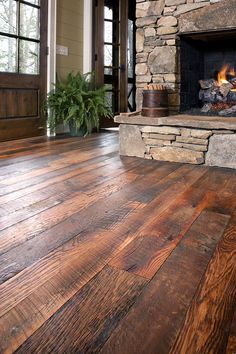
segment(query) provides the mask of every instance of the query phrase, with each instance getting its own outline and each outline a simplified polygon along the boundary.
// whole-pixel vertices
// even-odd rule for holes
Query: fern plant
[[[49,124],[50,128],[54,130],[57,124],[64,123],[69,124],[70,128],[74,127],[78,130],[81,130],[85,133],[82,135],[87,135],[91,133],[94,128],[99,129],[100,121],[100,117],[105,117],[112,118],[112,113],[111,109],[108,105],[106,94],[107,90],[105,86],[98,88],[95,87],[95,82],[94,73],[81,74],[80,72],[75,74],[71,72],[68,75],[65,83],[61,82],[57,77],[55,88],[48,94],[46,106],[48,112]]]

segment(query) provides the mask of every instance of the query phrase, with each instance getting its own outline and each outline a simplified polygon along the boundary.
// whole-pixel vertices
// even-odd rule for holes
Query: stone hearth
[[[214,166],[236,168],[236,118],[228,118],[196,116],[178,115],[169,117],[155,118],[142,117],[140,113],[129,114],[125,113],[115,117],[115,122],[120,123],[120,154],[127,156],[135,156],[150,159],[196,164],[205,164],[209,166]]]
[[[136,23],[137,27],[136,44],[137,51],[136,58],[136,76],[137,94],[136,101],[138,109],[141,109],[142,99],[142,92],[143,88],[146,84],[151,82],[164,84],[168,89],[170,114],[178,113],[180,106],[180,91],[181,87],[180,66],[180,37],[188,34],[222,32],[229,30],[236,30],[236,0],[162,0],[152,1],[136,0]]]

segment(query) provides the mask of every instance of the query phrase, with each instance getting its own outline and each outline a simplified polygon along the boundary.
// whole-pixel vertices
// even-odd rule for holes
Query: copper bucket
[[[142,116],[151,117],[160,117],[167,116],[169,115],[168,106],[168,93],[166,89],[162,89],[164,90],[143,90],[143,99]]]

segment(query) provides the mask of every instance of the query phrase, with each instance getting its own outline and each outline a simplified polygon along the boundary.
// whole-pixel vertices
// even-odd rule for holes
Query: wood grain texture
[[[226,352],[226,354],[235,354],[236,352],[236,310],[235,308],[234,316],[232,320],[231,328],[230,329],[230,333],[228,339],[227,347]]]
[[[171,348],[177,335],[178,329],[184,318],[193,296],[210,259],[213,253],[215,246],[221,237],[229,217],[224,215],[215,214],[211,212],[204,212],[192,226],[178,246],[169,257],[137,300],[135,304],[127,315],[110,337],[100,353],[168,353]],[[208,218],[209,226],[201,233],[195,231],[195,224],[197,229]]]
[[[172,349],[171,353],[184,353],[188,352],[195,353],[223,353],[226,349],[228,336],[236,302],[236,228],[235,223],[236,219],[234,215],[231,221],[211,260],[207,270],[202,280],[199,288],[193,300],[189,309],[182,329],[175,344]]]
[[[185,322],[186,313],[195,300],[197,292],[203,285],[204,274],[219,242],[230,217],[232,229],[235,225],[236,195],[236,172],[232,170],[145,160],[136,158],[118,156],[118,133],[101,133],[85,138],[51,138],[41,137],[0,144],[0,341],[0,353],[12,353],[17,350],[28,353],[53,351],[59,353],[85,352],[140,353],[168,353],[172,349]],[[225,293],[218,287],[222,304],[228,304],[218,312],[221,321],[215,322],[216,329],[220,334],[218,347],[230,348],[234,340],[233,304],[229,297],[234,291],[222,280],[222,285],[228,289]],[[218,257],[219,269],[222,268],[221,278],[229,276],[223,257]],[[211,312],[211,283],[207,283],[209,287],[205,294],[206,306]],[[207,339],[212,336],[207,317],[203,322]],[[221,335],[222,323],[228,329]],[[230,246],[234,253],[235,246],[231,241]]]
[[[220,178],[215,183],[219,184],[214,190],[206,191],[206,184],[200,181],[198,189],[194,184],[186,189],[184,193],[179,193],[179,197],[174,200],[163,212],[153,219],[149,226],[144,229],[137,238],[124,249],[116,258],[112,260],[110,264],[118,268],[131,272],[149,279],[152,278],[178,244],[187,231],[205,208],[209,209],[215,205],[218,195],[225,194],[226,186]],[[211,179],[211,187],[214,182]],[[210,171],[208,178],[212,175]],[[214,179],[215,175],[213,172],[212,176]],[[201,178],[205,180],[204,174]],[[181,187],[178,191],[181,192]]]
[[[143,279],[110,267],[106,267],[84,287],[56,314],[45,323],[29,340],[25,342],[17,352],[20,353],[47,353],[54,352],[87,353],[98,352],[106,341],[110,334],[132,305],[147,282]]]

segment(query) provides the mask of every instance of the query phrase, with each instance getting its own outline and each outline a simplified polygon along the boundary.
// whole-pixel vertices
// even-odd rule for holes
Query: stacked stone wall
[[[180,99],[180,80],[179,57],[179,39],[178,37],[180,28],[179,19],[181,15],[190,13],[196,10],[223,0],[162,0],[152,1],[136,0],[136,24],[137,28],[136,35],[136,87],[137,85],[136,97],[137,109],[140,109],[142,104],[142,92],[145,85],[150,82],[163,84],[167,87],[168,91],[170,113],[176,113],[179,111]]]
[[[195,164],[199,165],[204,164],[211,166],[216,166],[236,168],[236,158],[235,154],[236,144],[236,130],[221,129],[223,130],[189,128],[176,126],[144,126],[120,124],[120,154],[127,156],[135,156],[149,159],[174,162]]]

